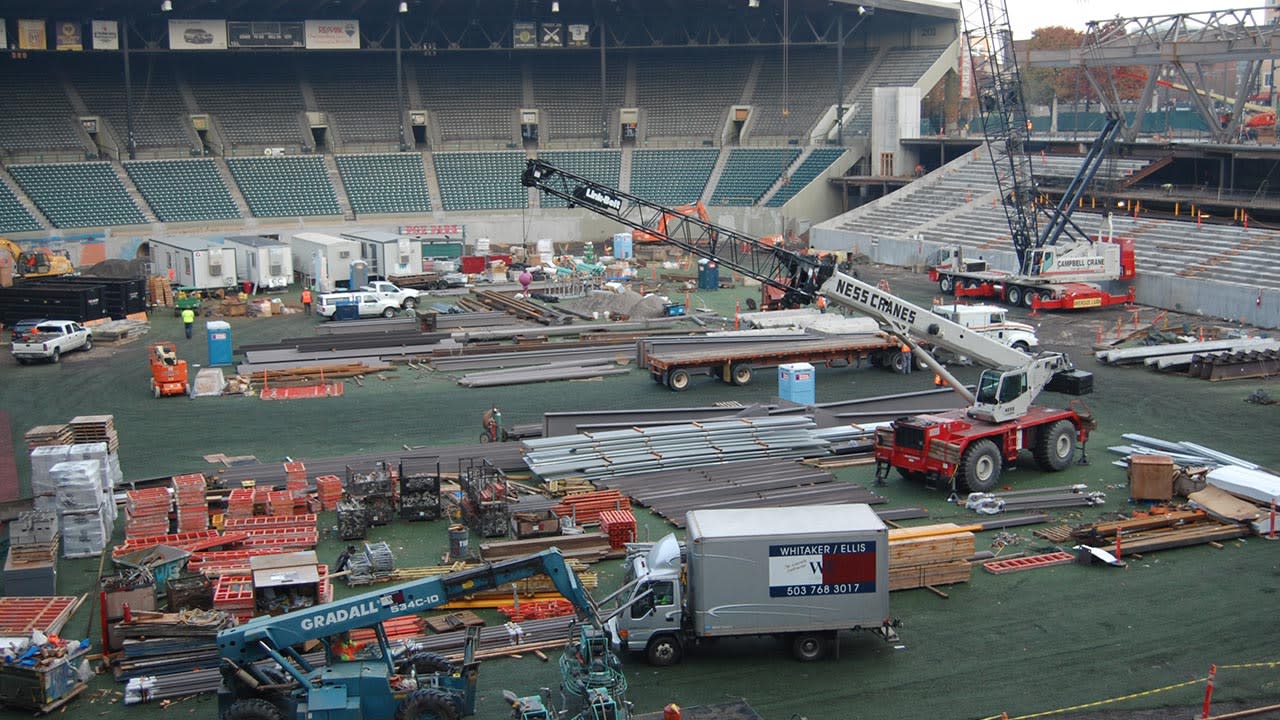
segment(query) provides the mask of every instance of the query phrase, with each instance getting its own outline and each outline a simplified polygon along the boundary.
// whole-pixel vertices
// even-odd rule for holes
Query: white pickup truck
[[[394,302],[399,307],[405,309],[411,309],[417,306],[421,292],[414,289],[402,288],[390,282],[384,281],[374,281],[368,285],[362,286],[359,291],[375,293],[381,299]]]
[[[400,306],[395,300],[383,298],[371,291],[350,292],[323,294],[319,295],[315,310],[320,316],[332,319],[344,319],[367,318],[379,316],[390,318],[395,316],[400,310]]]
[[[54,363],[59,362],[62,354],[78,349],[89,351],[92,347],[92,331],[76,322],[63,320],[47,320],[31,328],[12,343],[12,353],[20,364],[27,364],[34,360],[48,360]]]

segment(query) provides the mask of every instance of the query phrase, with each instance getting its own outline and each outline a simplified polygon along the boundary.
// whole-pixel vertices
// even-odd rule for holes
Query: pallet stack
[[[601,512],[609,511],[630,510],[630,500],[617,490],[605,490],[567,496],[552,509],[558,517],[571,517],[577,526],[599,524]]]
[[[168,488],[148,488],[126,492],[126,511],[125,534],[126,540],[149,536],[163,535],[169,532],[169,519],[170,497]]]
[[[9,525],[10,547],[5,562],[3,574],[5,593],[10,596],[53,596],[56,592],[57,554],[59,545],[58,524],[55,514],[31,511],[22,513]]]
[[[341,478],[335,475],[323,475],[315,478],[316,487],[322,509],[326,511],[331,511],[336,509],[338,502],[343,498],[343,484]]]
[[[975,554],[975,534],[950,523],[889,530],[889,589],[893,591],[970,581],[971,566],[967,559]]]
[[[176,507],[177,533],[192,532],[208,528],[209,517],[206,490],[206,482],[203,474],[194,473],[172,477],[172,484]]]
[[[149,305],[156,306],[171,307],[174,303],[174,298],[172,286],[167,279],[161,276],[149,276],[147,282],[147,288]]]
[[[633,511],[629,510],[611,510],[600,513],[599,517],[602,532],[609,537],[610,547],[614,549],[622,549],[628,543],[636,542],[637,536],[637,524]]]
[[[24,434],[24,439],[29,450],[39,447],[55,445],[68,445],[74,443],[74,434],[70,426],[66,424],[46,425],[33,427]]]
[[[113,454],[119,451],[119,441],[112,415],[98,415],[94,416],[76,416],[70,421],[75,443],[83,443],[106,442],[108,446],[108,451]]]

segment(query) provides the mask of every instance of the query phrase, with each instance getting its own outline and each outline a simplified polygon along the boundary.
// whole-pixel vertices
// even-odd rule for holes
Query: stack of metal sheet
[[[1213,468],[1223,466],[1237,466],[1252,470],[1260,469],[1259,465],[1212,449],[1189,441],[1172,442],[1135,433],[1126,433],[1121,436],[1131,444],[1107,447],[1110,452],[1125,456],[1123,460],[1118,460],[1112,463],[1120,467],[1128,467],[1130,455],[1156,454],[1168,456],[1180,465],[1191,465]]]
[[[828,455],[831,441],[817,435],[813,421],[803,417],[789,418],[747,418],[705,423],[691,423],[527,440],[523,443],[525,459],[531,470],[545,480],[580,477],[590,480],[670,469],[765,458],[801,458]]]

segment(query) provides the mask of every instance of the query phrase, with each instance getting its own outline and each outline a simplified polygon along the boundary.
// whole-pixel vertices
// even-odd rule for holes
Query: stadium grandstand
[[[153,233],[239,234],[249,227],[338,229],[350,223],[384,222],[388,226],[484,223],[488,234],[521,238],[534,218],[561,235],[610,234],[615,228],[519,186],[524,160],[534,156],[663,204],[704,203],[715,220],[754,233],[808,237],[816,249],[850,253],[872,239],[884,259],[911,265],[926,262],[917,249],[958,243],[994,253],[1007,242],[990,167],[984,167],[973,77],[960,69],[965,46],[960,3],[747,0],[498,2],[385,2],[286,0],[270,4],[172,1],[142,5],[125,0],[12,0],[3,15],[8,48],[0,64],[0,233],[22,241],[57,245],[61,237],[100,238],[106,257],[125,255]],[[1206,118],[1196,118],[1186,95],[1159,97],[1161,108],[1141,115],[1091,187],[1082,222],[1100,228],[1108,205],[1116,232],[1131,232],[1154,275],[1228,283],[1246,276],[1196,254],[1203,247],[1239,247],[1240,257],[1255,259],[1261,223],[1280,219],[1280,201],[1270,199],[1275,146],[1254,143],[1247,152]],[[1102,116],[1096,109],[1035,107],[1031,118],[1042,149],[1036,176],[1049,195],[1066,187]],[[1163,202],[1184,189],[1193,196],[1202,233],[1223,233],[1176,255],[1183,228],[1189,203]],[[1247,210],[1252,227],[1230,227]]]

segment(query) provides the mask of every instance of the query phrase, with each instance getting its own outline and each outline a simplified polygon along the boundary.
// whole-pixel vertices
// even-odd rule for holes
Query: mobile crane
[[[1014,273],[990,269],[984,261],[965,258],[959,245],[944,249],[930,274],[942,292],[965,296],[1001,298],[1015,306],[1070,310],[1133,302],[1133,289],[1121,294],[1110,293],[1095,283],[1135,278],[1135,259],[1132,239],[1090,235],[1076,224],[1071,216],[1123,129],[1119,114],[1112,113],[1081,164],[1080,169],[1052,208],[1041,203],[1028,146],[1031,131],[1005,0],[966,0],[966,38],[976,77],[980,78],[978,105],[993,170],[1019,266]]]
[[[948,412],[901,418],[876,434],[877,477],[883,479],[891,466],[905,477],[937,480],[983,492],[997,485],[1004,464],[1014,462],[1022,449],[1030,449],[1039,465],[1047,470],[1062,470],[1072,462],[1078,443],[1084,443],[1095,422],[1086,408],[1076,403],[1064,410],[1031,404],[1043,389],[1078,395],[1092,392],[1092,375],[1075,369],[1064,353],[1045,352],[1029,355],[839,271],[831,259],[801,255],[697,218],[681,216],[666,226],[665,242],[739,272],[775,289],[795,305],[808,304],[822,294],[834,303],[872,318],[911,349],[916,358],[968,400],[970,407]],[[535,188],[633,228],[655,233],[658,218],[669,211],[664,207],[560,169],[540,160],[528,160],[521,184]],[[916,338],[984,365],[975,396],[918,344]]]
[[[222,683],[218,697],[221,720],[453,720],[474,714],[479,663],[474,658],[475,634],[468,637],[463,662],[456,666],[435,653],[410,651],[395,658],[383,625],[386,620],[422,612],[467,595],[537,575],[545,575],[578,612],[579,632],[561,664],[567,693],[588,696],[598,706],[608,701],[613,708],[626,707],[620,697],[627,687],[616,657],[609,650],[596,607],[557,547],[536,554],[401,584],[283,615],[257,618],[219,633],[217,641],[222,659]],[[377,640],[375,657],[357,656],[349,642],[350,631],[372,627]],[[319,668],[307,661],[298,647],[318,641],[326,648],[327,665]],[[279,666],[263,669],[258,663],[272,660]],[[624,717],[621,709],[613,717]]]

